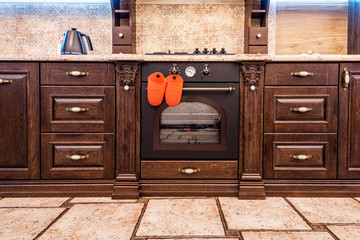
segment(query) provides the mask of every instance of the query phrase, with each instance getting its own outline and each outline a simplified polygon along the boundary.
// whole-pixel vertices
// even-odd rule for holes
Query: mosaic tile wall
[[[112,54],[112,17],[110,2],[103,4],[56,3],[0,3],[0,54],[58,54],[58,45],[62,43],[65,32],[74,26],[80,31],[89,35],[95,51],[88,54]]]
[[[136,53],[147,53],[157,51],[181,51],[192,52],[195,47],[203,48],[207,47],[208,49],[225,47],[228,52],[240,54],[243,53],[244,37],[244,15],[245,6],[244,1],[237,1],[237,4],[158,4],[160,5],[140,4],[136,4]]]

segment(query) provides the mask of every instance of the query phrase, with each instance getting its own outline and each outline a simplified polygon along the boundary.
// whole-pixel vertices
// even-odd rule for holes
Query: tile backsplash
[[[228,52],[243,54],[244,36],[244,22],[245,0],[182,0],[177,2],[165,0],[137,0],[136,6],[136,32],[134,40],[136,44],[136,53],[144,53],[158,51],[183,51],[192,52],[196,46],[201,49],[205,47],[218,49],[225,47]],[[95,51],[88,54],[112,54],[112,18],[110,0],[108,3],[94,3],[90,4],[72,3],[22,3],[18,2],[0,3],[0,54],[58,54],[65,32],[74,27],[90,36]]]
[[[188,52],[192,52],[195,47],[202,49],[206,46],[209,50],[215,48],[219,49],[224,47],[228,52],[240,54],[244,52],[243,48],[244,42],[244,16],[245,5],[244,1],[221,1],[227,4],[216,4],[216,1],[207,1],[215,4],[205,3],[202,0],[200,4],[194,0],[197,4],[146,4],[144,0],[136,4],[136,53],[142,53],[157,52],[170,50],[179,52],[183,51]]]
[[[71,3],[0,3],[0,54],[57,54],[59,45],[61,44],[66,31],[74,27],[90,36],[95,51],[88,54],[112,54],[112,18],[111,7],[110,3],[89,4]]]

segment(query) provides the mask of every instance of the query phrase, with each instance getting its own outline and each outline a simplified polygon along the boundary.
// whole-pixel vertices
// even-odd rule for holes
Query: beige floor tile
[[[7,208],[5,209],[0,209],[0,239],[4,240],[7,239],[32,239],[38,235],[44,229],[66,209],[62,208],[11,208]]]
[[[150,199],[147,208],[143,217],[139,228],[136,235],[139,236],[189,236],[187,235],[196,236],[225,236],[225,235],[221,220],[215,199]]]
[[[291,203],[312,223],[360,223],[360,203],[353,199],[349,198],[288,198]]]
[[[43,240],[47,239],[51,240],[56,239],[73,239],[71,240],[80,239],[85,239],[89,240],[94,239],[130,239],[144,204],[80,204],[74,206],[47,231],[39,239]]]
[[[327,226],[339,239],[344,240],[353,240],[360,239],[360,226]]]
[[[239,240],[239,238],[165,238],[167,239],[161,238],[162,239],[156,238],[147,238],[147,240]]]
[[[113,199],[110,197],[76,197],[69,202],[72,203],[114,203],[123,202],[127,203],[132,202],[137,202],[137,200],[133,200]]]
[[[268,229],[272,230],[291,229],[311,229],[309,225],[293,210],[283,198],[271,198],[269,197],[265,200],[239,200],[236,198],[220,198],[221,207],[228,225],[228,229]]]
[[[335,239],[328,233],[324,232],[242,232],[242,234],[244,238],[244,240],[331,240]]]
[[[70,198],[5,198],[0,200],[0,207],[59,207]]]

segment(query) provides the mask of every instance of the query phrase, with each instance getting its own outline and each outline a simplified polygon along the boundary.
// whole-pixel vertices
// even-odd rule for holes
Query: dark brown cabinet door
[[[340,76],[339,99],[339,140],[338,177],[341,179],[360,179],[360,63],[345,63],[340,65]]]
[[[0,156],[0,179],[35,179],[40,177],[39,150],[39,85],[39,67],[37,63],[0,63]]]

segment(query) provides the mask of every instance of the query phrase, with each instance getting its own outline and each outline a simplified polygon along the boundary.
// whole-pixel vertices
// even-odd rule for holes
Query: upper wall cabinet
[[[40,165],[39,152],[40,148],[39,137],[40,126],[39,113],[39,63],[18,63],[0,63],[0,149],[0,179],[36,179],[40,177]]]
[[[135,31],[134,16],[135,16],[134,11],[135,11],[134,6],[134,0],[111,0],[112,5],[113,17],[113,53],[135,53],[135,46],[133,46],[133,36],[135,35]]]

